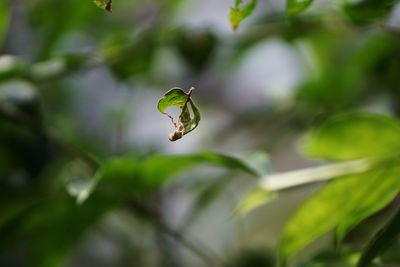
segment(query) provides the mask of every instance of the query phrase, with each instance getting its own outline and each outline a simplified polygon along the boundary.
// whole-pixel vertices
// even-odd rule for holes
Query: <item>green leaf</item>
[[[0,47],[8,28],[9,17],[8,2],[8,1],[1,1],[0,4]]]
[[[236,169],[241,170],[251,175],[256,176],[258,175],[257,171],[238,158],[230,156],[208,152],[203,152],[203,153],[183,155],[159,155],[153,156],[144,161],[143,166],[143,171],[147,177],[158,180],[154,183],[157,184],[169,177],[178,173],[183,170],[199,164],[209,164],[230,169]]]
[[[94,4],[98,7],[102,9],[106,10],[110,12],[112,12],[112,0],[93,0]]]
[[[382,0],[378,1],[370,0],[366,0],[354,1],[346,0],[342,2],[343,10],[348,17],[355,23],[360,24],[374,22],[372,21],[385,18],[391,11],[393,7],[399,1],[395,0]]]
[[[145,31],[140,34],[133,36],[128,33],[122,32],[117,32],[110,34],[110,36],[105,39],[102,45],[102,53],[107,64],[114,75],[117,78],[125,81],[138,76],[146,76],[153,66],[153,63],[158,44],[157,33]]]
[[[313,1],[314,0],[287,0],[287,11],[288,15],[295,15],[303,11],[310,6]]]
[[[400,124],[395,120],[383,115],[362,113],[353,113],[335,117],[322,124],[321,126],[310,131],[303,140],[301,145],[301,149],[304,154],[313,158],[340,161],[351,160],[363,158],[373,158],[389,156],[400,152]]]
[[[290,220],[286,226],[282,237],[280,251],[280,256],[283,262],[286,262],[305,246],[318,237],[337,226],[341,227],[345,230],[364,219],[389,203],[396,195],[400,189],[400,180],[398,175],[400,171],[399,162],[394,160],[381,165],[373,170],[360,174],[343,177],[329,183],[320,190],[305,203],[300,208]]]
[[[376,257],[385,251],[391,244],[394,240],[400,236],[400,208],[397,212],[389,222],[375,235],[363,252],[357,266],[360,267],[367,267],[373,260]]]
[[[229,16],[231,27],[235,30],[236,30],[241,22],[252,14],[257,4],[257,0],[249,0],[248,3],[243,5],[243,1],[239,0],[235,0],[235,6],[230,8],[230,12]]]
[[[143,196],[153,192],[161,187],[175,175],[183,171],[199,164],[210,164],[221,167],[241,170],[251,175],[257,176],[257,172],[251,167],[247,165],[239,159],[234,157],[208,152],[185,155],[158,155],[149,157],[141,160],[131,157],[126,157],[114,158],[106,162],[100,170],[101,183],[109,190],[115,190],[117,194],[125,193]]]
[[[195,89],[192,87],[187,94],[182,89],[178,88],[174,88],[170,90],[159,100],[157,108],[162,113],[168,116],[172,121],[175,127],[175,132],[170,134],[169,137],[170,141],[175,141],[183,137],[183,136],[196,128],[201,118],[200,113],[198,109],[193,102],[191,98],[191,92]],[[181,109],[181,113],[180,114],[177,122],[175,122],[173,117],[166,113],[166,109],[175,106]]]
[[[257,188],[249,192],[239,203],[236,208],[234,213],[240,216],[244,216],[253,210],[267,203],[276,197],[276,192],[271,191],[261,188],[257,187]]]

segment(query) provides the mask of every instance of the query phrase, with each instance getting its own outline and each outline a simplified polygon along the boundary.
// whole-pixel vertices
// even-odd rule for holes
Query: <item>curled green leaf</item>
[[[98,7],[107,11],[112,12],[112,0],[93,0],[94,4]]]
[[[229,16],[231,27],[235,30],[236,30],[241,22],[252,14],[256,6],[257,2],[257,0],[251,0],[247,2],[249,3],[242,5],[243,0],[236,0],[235,3],[234,7],[231,7]]]
[[[196,128],[200,120],[200,113],[198,109],[191,98],[191,94],[195,87],[191,87],[188,93],[185,93],[182,89],[178,88],[173,88],[166,93],[163,98],[159,100],[157,108],[162,113],[168,116],[171,120],[175,128],[174,132],[169,135],[169,141],[175,141],[183,137],[183,136]],[[172,116],[166,113],[166,109],[173,106],[175,106],[181,109],[181,112],[176,123]]]

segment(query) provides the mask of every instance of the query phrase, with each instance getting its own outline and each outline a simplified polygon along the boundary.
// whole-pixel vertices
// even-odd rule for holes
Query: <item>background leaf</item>
[[[31,255],[29,265],[35,267],[45,267],[58,266],[65,261],[69,253],[71,253],[73,248],[81,239],[84,233],[89,227],[94,225],[103,215],[115,205],[115,201],[98,196],[91,198],[83,204],[78,206],[68,195],[62,193],[47,199],[51,201],[45,200],[25,211],[16,218],[5,225],[0,230],[3,244],[0,247],[0,252],[5,249],[14,245],[12,242],[22,242],[29,245],[29,252]]]
[[[257,3],[257,0],[249,0],[247,4],[243,5],[242,4],[243,1],[238,0],[240,1],[235,1],[235,6],[230,8],[230,10],[229,17],[231,26],[234,30],[238,28],[239,24],[245,19],[251,15],[256,7]]]
[[[295,15],[303,11],[310,6],[313,1],[314,0],[287,0],[287,11],[288,15]]]
[[[111,159],[105,163],[100,171],[101,183],[116,186],[123,192],[128,192],[141,195],[153,192],[163,185],[173,176],[191,167],[201,164],[210,164],[221,167],[241,170],[253,176],[257,176],[257,171],[239,159],[234,157],[208,152],[203,153],[183,155],[155,155],[142,160],[130,157],[123,157]]]
[[[386,248],[391,245],[391,244],[400,234],[400,208],[393,217],[374,237],[370,242],[363,252],[357,266],[360,267],[368,267],[372,260],[380,254],[383,253]]]
[[[398,161],[391,161],[371,171],[362,174],[345,177],[339,179],[331,182],[325,186],[300,207],[300,208],[287,224],[283,233],[280,250],[280,255],[283,261],[285,262],[301,249],[315,239],[330,230],[339,225],[342,229],[343,234],[356,224],[386,205],[394,198],[400,189],[400,180],[398,176],[400,169],[398,165]]]
[[[352,1],[346,0],[348,1],[343,1],[343,10],[349,17],[352,21],[359,24],[362,23],[371,22],[371,21],[384,18],[390,11],[392,7],[396,4],[397,0],[384,0],[378,1],[370,0]]]
[[[357,114],[348,114],[335,117],[322,124],[321,126],[310,131],[303,140],[301,144],[301,149],[304,154],[311,157],[316,158],[339,161],[350,160],[371,157],[384,157],[389,155],[398,153],[400,150],[400,124],[395,120],[382,115],[374,114],[366,114],[361,113]]]
[[[261,188],[255,188],[244,196],[239,203],[236,208],[234,213],[240,216],[244,216],[250,212],[251,211],[267,203],[273,199],[277,196],[277,192],[269,191],[265,189]]]

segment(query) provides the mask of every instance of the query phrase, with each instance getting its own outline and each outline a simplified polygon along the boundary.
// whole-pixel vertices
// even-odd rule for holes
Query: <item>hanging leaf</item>
[[[182,89],[178,88],[174,88],[167,92],[161,100],[158,103],[157,107],[160,112],[168,116],[171,120],[176,130],[168,136],[170,141],[175,141],[183,137],[183,136],[196,128],[200,120],[200,113],[191,98],[191,94],[195,87],[191,87],[188,93],[185,93]],[[174,118],[166,112],[166,109],[173,106],[175,106],[181,109],[181,112],[178,118],[178,122],[175,122]]]
[[[231,27],[235,30],[236,30],[241,22],[252,14],[256,6],[257,2],[257,0],[249,0],[247,4],[243,5],[242,6],[243,2],[242,0],[236,0],[235,3],[234,7],[231,7],[229,16],[230,20]]]
[[[112,0],[93,0],[94,4],[98,7],[102,9],[106,10],[110,12],[112,12]]]
[[[308,7],[309,7],[313,0],[287,0],[287,11],[288,15],[295,15],[303,11]]]

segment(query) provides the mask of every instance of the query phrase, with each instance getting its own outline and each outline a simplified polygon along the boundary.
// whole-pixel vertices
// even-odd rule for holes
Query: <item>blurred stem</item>
[[[222,264],[216,264],[216,259],[210,256],[211,253],[207,253],[205,247],[199,245],[197,241],[196,243],[189,239],[179,231],[176,230],[167,225],[161,217],[147,207],[142,204],[135,201],[129,201],[128,206],[129,210],[133,212],[136,215],[138,215],[146,219],[155,227],[159,230],[163,232],[171,237],[179,243],[201,259],[209,266],[222,266]]]
[[[336,163],[323,166],[320,166],[293,171],[269,175],[262,178],[259,183],[261,187],[270,190],[281,190],[293,187],[316,182],[328,180],[341,177],[346,175],[357,174],[365,172],[369,170],[375,166],[375,161],[364,159],[340,163]]]

